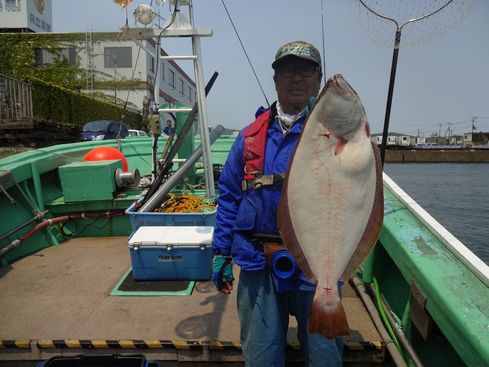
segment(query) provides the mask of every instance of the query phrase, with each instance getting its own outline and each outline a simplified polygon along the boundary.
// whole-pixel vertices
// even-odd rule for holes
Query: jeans
[[[251,367],[265,367],[274,366],[281,367],[285,365],[285,351],[289,318],[289,314],[295,316],[298,324],[297,336],[302,348],[304,360],[304,366],[308,367],[331,366],[342,366],[342,359],[343,343],[341,337],[330,341],[318,334],[308,334],[308,320],[314,294],[314,291],[290,291],[276,294],[271,276],[268,269],[254,271],[245,271],[241,270],[237,293],[238,313],[241,327],[240,335],[245,365]]]

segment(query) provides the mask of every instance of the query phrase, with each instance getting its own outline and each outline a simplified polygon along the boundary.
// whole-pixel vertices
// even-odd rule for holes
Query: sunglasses
[[[313,76],[314,74],[318,72],[319,68],[319,67],[312,65],[302,65],[304,66],[295,67],[291,67],[285,66],[277,70],[278,75],[284,78],[288,78],[292,77],[296,73],[305,78]]]

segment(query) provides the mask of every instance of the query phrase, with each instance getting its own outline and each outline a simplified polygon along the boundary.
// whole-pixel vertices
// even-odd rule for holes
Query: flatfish
[[[371,140],[366,113],[358,95],[341,75],[337,74],[328,80],[320,94],[306,122],[286,175],[278,211],[278,222],[281,235],[285,245],[307,277],[317,283],[309,321],[309,333],[318,333],[328,338],[349,334],[349,328],[338,287],[338,281],[346,281],[369,253],[377,241],[383,223],[383,193],[382,170],[378,148]]]

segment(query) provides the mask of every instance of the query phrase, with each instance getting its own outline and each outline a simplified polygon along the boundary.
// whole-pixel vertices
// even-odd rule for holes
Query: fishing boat
[[[154,183],[154,157],[162,155],[163,145],[154,151],[152,137],[138,138],[61,144],[16,154],[0,159],[0,337],[0,366],[38,366],[57,361],[63,366],[74,366],[84,360],[96,365],[197,366],[243,365],[235,293],[229,296],[218,293],[212,283],[208,245],[195,247],[196,265],[206,274],[183,279],[137,279],[135,253],[144,244],[133,239],[140,228],[180,231],[212,227],[215,211],[168,214],[137,211],[149,188],[136,184],[138,176],[151,178]],[[489,268],[384,174],[384,225],[375,249],[344,287],[343,301],[351,331],[345,338],[344,364],[352,366],[489,366]],[[172,175],[163,178],[161,187],[168,185],[165,194],[188,195],[198,198],[218,197],[214,183],[236,137],[222,135],[217,127],[209,137],[204,115],[200,115],[200,135],[189,133],[188,138],[202,147],[196,156],[193,151],[179,150],[174,166],[185,166],[185,170],[175,169]],[[188,253],[175,255],[172,243],[163,243],[156,255],[148,255],[157,265],[176,266]],[[295,322],[291,319],[287,348],[287,365],[302,365]],[[119,151],[120,156],[106,156],[98,160],[86,160],[87,155],[99,148]],[[197,80],[200,90],[199,114],[205,112],[202,81]],[[193,180],[185,181],[182,174],[172,181],[173,175],[192,169]],[[188,116],[190,110],[174,111]],[[188,38],[197,35],[187,30]],[[137,270],[145,272],[144,264]],[[158,187],[155,194],[162,197]]]

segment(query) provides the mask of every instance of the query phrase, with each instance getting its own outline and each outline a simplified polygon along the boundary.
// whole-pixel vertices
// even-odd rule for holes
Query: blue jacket
[[[234,262],[244,270],[255,270],[264,269],[266,265],[266,259],[262,251],[256,248],[251,242],[246,233],[255,233],[278,234],[277,217],[277,212],[282,186],[276,185],[243,191],[241,185],[244,175],[245,162],[243,156],[243,148],[244,138],[241,130],[230,151],[218,183],[219,195],[216,222],[213,243],[214,250],[219,251],[224,255],[231,255]],[[265,154],[264,175],[281,174],[287,171],[290,159],[293,154],[305,121],[304,117],[295,122],[287,133],[283,136],[280,124],[273,115],[269,125]],[[257,115],[265,110],[259,109]]]

